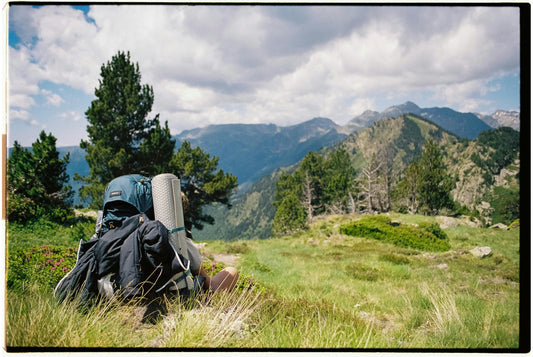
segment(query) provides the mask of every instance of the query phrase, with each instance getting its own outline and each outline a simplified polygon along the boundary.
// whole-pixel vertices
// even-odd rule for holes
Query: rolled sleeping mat
[[[181,193],[180,180],[173,174],[168,173],[155,176],[151,179],[154,214],[155,219],[161,222],[169,230],[169,241],[174,251],[187,259],[187,264],[185,267],[178,254],[176,254],[178,261],[184,270],[186,276],[185,280],[188,288],[192,289],[193,280],[190,276],[190,267],[189,256],[187,248]]]

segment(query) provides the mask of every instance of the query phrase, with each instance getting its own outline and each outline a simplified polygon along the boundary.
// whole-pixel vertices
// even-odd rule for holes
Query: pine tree
[[[175,142],[170,133],[168,126],[168,122],[164,122],[166,126],[162,127],[157,119],[156,126],[150,130],[146,139],[140,144],[139,163],[139,173],[140,173],[146,176],[153,176],[160,173],[166,172],[169,168],[169,164],[174,153]]]
[[[140,172],[141,168],[150,172],[156,171],[142,162],[144,157],[151,155],[146,148],[153,149],[155,131],[161,131],[157,114],[152,120],[148,118],[154,101],[153,88],[148,85],[141,85],[141,76],[138,64],[131,63],[130,54],[119,51],[109,62],[101,66],[101,78],[95,92],[96,99],[91,104],[85,114],[89,123],[87,127],[88,141],[82,140],[80,147],[86,150],[87,154],[86,159],[91,170],[88,177],[75,177],[84,181],[86,185],[80,191],[80,198],[91,200],[93,207],[100,207],[102,194],[106,184],[116,177],[127,174]],[[161,145],[169,145],[168,137],[163,135],[168,141]],[[143,146],[145,139],[150,142]]]
[[[154,100],[153,88],[146,84],[141,86],[141,76],[138,64],[131,63],[130,53],[118,52],[109,62],[101,67],[101,78],[95,92],[96,98],[91,104],[86,113],[89,124],[87,128],[89,140],[81,142],[80,146],[87,151],[86,159],[90,168],[89,177],[75,176],[86,183],[80,190],[80,198],[90,201],[90,207],[101,208],[103,203],[103,193],[107,184],[116,177],[134,173],[151,176],[163,173],[173,173],[182,180],[184,193],[188,196],[189,208],[186,217],[186,226],[189,230],[193,228],[202,229],[204,223],[213,224],[214,218],[203,213],[202,207],[207,204],[216,202],[229,205],[229,198],[237,185],[237,178],[218,169],[218,157],[212,158],[200,148],[191,149],[190,143],[186,142],[174,154],[175,142],[170,133],[167,122],[161,125],[158,113],[154,118],[149,118]]]
[[[65,204],[70,205],[69,201],[73,193],[70,185],[67,185],[69,177],[66,172],[70,157],[70,153],[67,153],[63,158],[59,159],[59,153],[56,148],[56,139],[51,133],[47,135],[43,130],[36,141],[32,144],[35,169],[35,173],[43,187],[45,196],[51,205],[61,205]]]
[[[441,151],[436,142],[430,139],[424,148],[420,161],[420,176],[418,184],[418,188],[420,196],[420,201],[427,214],[432,215],[437,214],[441,208],[453,208],[453,200],[450,193],[453,188],[453,182],[447,171],[445,164],[444,164]]]
[[[333,213],[340,214],[344,213],[348,204],[348,198],[352,190],[354,171],[352,167],[350,157],[346,150],[342,147],[327,156],[325,163],[325,176],[323,177],[324,195],[324,201],[329,206]]]
[[[225,204],[230,208],[229,199],[237,185],[237,177],[220,169],[217,170],[219,157],[212,157],[197,146],[193,149],[189,141],[184,141],[182,145],[174,155],[169,165],[169,170],[178,176],[182,182],[182,190],[189,200],[189,208],[185,218],[185,226],[190,231],[193,227],[202,230],[204,223],[213,224],[215,219],[209,215],[203,213],[203,206],[210,203],[218,203]]]
[[[395,189],[396,195],[407,199],[410,213],[416,213],[421,209],[426,215],[434,215],[444,208],[453,208],[453,200],[451,196],[451,191],[453,188],[453,182],[447,171],[446,167],[443,160],[441,151],[436,142],[430,139],[426,144],[420,158],[409,165],[404,176]]]
[[[47,135],[43,130],[36,141],[32,145],[32,151],[22,147],[16,140],[7,164],[8,217],[10,221],[26,222],[45,215],[52,220],[62,222],[72,213],[70,209],[72,193],[71,187],[67,183],[69,178],[66,172],[66,167],[69,161],[69,153],[60,159],[56,146],[56,138],[51,134]]]
[[[276,207],[276,212],[273,223],[273,232],[278,235],[285,234],[289,234],[305,227],[306,226],[307,216],[306,212],[299,199],[294,193],[289,193]]]

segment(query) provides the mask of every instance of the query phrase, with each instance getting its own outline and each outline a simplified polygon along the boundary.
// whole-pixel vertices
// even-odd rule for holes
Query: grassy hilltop
[[[74,251],[80,237],[89,237],[93,226],[91,218],[78,221],[69,227],[40,224],[28,227],[8,225],[9,253],[6,328],[7,347],[134,348],[303,348],[402,349],[406,348],[513,349],[519,347],[520,227],[507,230],[469,227],[468,222],[459,219],[390,214],[391,228],[408,227],[413,230],[439,222],[443,228],[437,232],[450,248],[443,251],[401,247],[391,242],[341,234],[342,227],[365,216],[329,216],[316,219],[309,229],[285,237],[234,242],[210,241],[198,243],[207,265],[213,272],[228,264],[236,265],[241,273],[239,288],[229,296],[219,295],[207,300],[200,298],[183,306],[173,299],[166,300],[167,314],[153,324],[141,322],[143,307],[132,303],[104,302],[85,311],[78,310],[71,304],[58,305],[52,295],[52,288],[63,273],[74,265],[75,257],[65,255]],[[477,259],[468,251],[477,246],[491,246],[492,255]]]

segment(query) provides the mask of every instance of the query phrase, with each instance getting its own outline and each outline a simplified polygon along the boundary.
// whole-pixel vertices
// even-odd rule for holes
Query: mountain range
[[[188,140],[194,148],[198,146],[213,156],[219,157],[219,167],[237,176],[242,189],[247,187],[254,181],[280,167],[290,165],[298,161],[310,151],[314,151],[324,146],[328,146],[345,139],[347,135],[342,128],[331,120],[326,118],[315,118],[302,123],[290,126],[279,126],[272,124],[232,124],[216,125],[185,131],[174,137],[177,142],[176,148],[180,146],[182,141]]]
[[[388,108],[382,112],[367,111],[354,118],[344,125],[338,125],[330,119],[318,117],[293,126],[280,126],[272,124],[231,124],[215,125],[184,131],[174,136],[177,142],[176,149],[180,146],[182,141],[187,140],[194,146],[198,146],[211,155],[219,157],[219,168],[238,177],[241,193],[247,190],[254,182],[278,168],[292,165],[302,159],[307,153],[345,140],[350,134],[367,127],[384,118],[397,116],[408,113],[416,114],[429,120],[446,130],[460,137],[472,139],[485,130],[503,125],[511,126],[516,129],[520,127],[520,112],[498,111],[491,115],[486,115],[458,112],[449,108],[422,108],[411,102],[406,103]],[[77,193],[80,184],[72,180],[76,172],[87,177],[90,168],[85,160],[86,153],[78,146],[58,147],[61,156],[70,151],[70,163],[66,171],[71,178],[71,184]],[[80,203],[77,198],[74,203]]]
[[[232,124],[214,125],[185,131],[175,136],[177,147],[185,140],[211,154],[220,158],[218,167],[237,176],[242,190],[247,189],[253,182],[277,168],[290,165],[300,160],[307,153],[343,140],[356,131],[369,126],[376,121],[389,117],[395,118],[403,114],[411,113],[416,114],[433,122],[444,129],[462,138],[475,139],[482,131],[505,125],[516,128],[520,126],[520,117],[518,112],[497,111],[491,116],[469,113],[461,113],[449,108],[422,108],[411,102],[406,103],[388,108],[382,112],[367,111],[341,126],[326,118],[315,118],[300,124],[289,126],[279,126],[272,124]]]
[[[516,130],[520,129],[520,113],[516,111],[509,111],[499,110],[491,115],[484,115],[476,113],[462,113],[446,107],[421,108],[413,102],[407,102],[400,105],[396,105],[388,108],[382,112],[378,112],[369,110],[351,120],[346,126],[354,128],[360,128],[367,127],[374,122],[382,119],[388,117],[396,118],[400,115],[410,113],[418,115],[431,121],[444,129],[449,131],[462,138],[475,139],[481,131],[502,126],[509,126]]]

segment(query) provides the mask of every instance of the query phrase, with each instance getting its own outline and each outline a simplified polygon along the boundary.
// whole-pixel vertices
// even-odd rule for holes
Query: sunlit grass
[[[25,284],[23,292],[7,291],[6,342],[8,346],[54,347],[219,348],[341,348],[356,349],[373,348],[506,349],[519,347],[520,278],[519,269],[519,230],[504,231],[460,226],[445,229],[452,249],[445,252],[427,252],[399,247],[373,240],[339,235],[339,226],[358,216],[332,216],[319,219],[307,230],[288,236],[259,241],[207,242],[202,250],[211,260],[215,253],[234,255],[241,275],[256,284],[254,289],[241,288],[232,292],[208,297],[201,295],[187,303],[171,298],[163,300],[166,313],[153,323],[141,322],[145,306],[138,302],[104,301],[81,312],[74,304],[58,304],[50,292],[32,284]],[[434,222],[434,217],[397,215],[390,217],[411,224]],[[476,246],[490,246],[494,252],[490,257],[478,259],[467,252]]]

